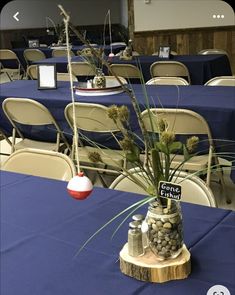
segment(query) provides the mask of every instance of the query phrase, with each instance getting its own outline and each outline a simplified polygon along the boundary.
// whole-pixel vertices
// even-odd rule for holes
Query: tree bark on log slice
[[[157,260],[156,256],[152,252],[150,249],[146,249],[144,256],[133,257],[128,254],[128,244],[126,243],[120,253],[120,266],[121,272],[136,279],[143,281],[147,281],[151,282],[160,283],[172,280],[184,279],[187,278],[191,271],[190,253],[184,244],[181,254],[177,258],[161,261]]]

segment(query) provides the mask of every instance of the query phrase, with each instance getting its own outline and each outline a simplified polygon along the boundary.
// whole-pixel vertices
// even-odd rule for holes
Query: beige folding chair
[[[215,54],[224,54],[228,56],[228,54],[225,50],[221,49],[217,49],[213,48],[214,49],[204,49],[199,51],[198,54],[204,55]]]
[[[215,77],[211,79],[204,84],[206,86],[235,86],[235,76],[221,76],[219,77]]]
[[[75,165],[69,157],[64,154],[58,152],[52,151],[48,151],[37,149],[31,149],[27,148],[16,151],[10,155],[8,159],[3,163],[2,170],[20,173],[49,178],[61,180],[65,181],[69,181],[76,173]]]
[[[96,68],[94,66],[87,62],[72,62],[71,64],[72,70],[72,74],[77,77],[78,76],[92,76],[96,75]]]
[[[110,43],[110,46],[118,46],[118,45],[122,46],[126,46],[128,45],[124,42],[120,41],[121,42],[117,41],[119,42],[114,42]]]
[[[182,201],[207,206],[213,207],[217,207],[216,201],[214,196],[211,190],[200,178],[196,176],[192,176],[182,171],[177,176],[173,178],[172,182],[175,183],[180,184],[182,188]],[[148,186],[147,180],[148,178],[146,174],[138,168],[132,168],[126,173],[119,175],[112,183],[109,188],[112,189],[129,192],[146,195],[146,191],[138,185],[135,180],[131,178],[128,174],[130,174],[147,188]]]
[[[140,53],[134,50],[132,52],[132,56],[139,56],[140,54]]]
[[[65,49],[53,49],[52,52],[52,57],[60,57],[67,56],[67,50]],[[70,56],[72,57],[76,55],[74,53],[71,49],[70,51]]]
[[[100,172],[115,173],[119,173],[122,168],[126,166],[126,162],[124,152],[120,150],[115,150],[103,147],[98,147],[97,145],[85,140],[82,146],[81,142],[78,148],[80,167],[84,169],[93,170]],[[107,112],[107,107],[99,104],[85,103],[79,103],[75,102],[76,125],[80,133],[80,138],[82,138],[81,131],[90,132],[96,132],[102,134],[109,134],[111,135],[121,131],[114,122],[108,117]],[[74,125],[73,118],[73,104],[71,103],[66,106],[65,111],[65,117],[72,130]],[[94,152],[98,152],[101,156],[102,162],[95,163],[90,160],[89,154]],[[72,157],[74,157],[74,144],[73,146],[72,153]]]
[[[69,73],[57,73],[57,81],[70,81],[70,77]],[[77,80],[76,76],[72,75],[72,80],[73,82],[77,82]]]
[[[86,47],[86,48],[81,49],[83,50],[77,50],[77,55],[80,56],[90,57],[94,55],[93,54],[90,48]],[[101,55],[102,53],[102,48],[93,48],[93,49],[97,54]],[[97,46],[97,44],[90,44],[90,46]]]
[[[24,52],[24,57],[27,64],[28,65],[29,65],[35,61],[37,61],[41,60],[46,59],[46,57],[43,51],[42,51],[38,49],[25,49]]]
[[[174,56],[175,56],[179,54],[175,51],[172,50],[171,49],[170,54]],[[157,55],[158,57],[159,53],[158,51],[151,54],[153,55]]]
[[[142,76],[141,72],[137,66],[130,64],[111,64],[110,66],[113,72],[118,76],[125,77],[123,78],[130,79],[141,79],[142,77]]]
[[[6,49],[0,49],[0,56],[1,70],[1,74],[4,73],[8,76],[8,77],[11,82],[16,74],[18,80],[23,78],[24,74],[24,70],[17,56],[12,50]]]
[[[139,56],[140,54],[138,51],[134,50],[131,51],[131,56]],[[114,55],[116,56],[122,56],[124,51],[126,50],[124,49],[125,50],[120,50],[119,52]],[[127,46],[126,47],[127,49]]]
[[[184,79],[179,77],[155,77],[146,82],[146,85],[185,85],[185,86],[190,84]]]
[[[27,71],[27,75],[33,80],[37,80],[38,78],[37,65],[30,65],[29,67],[28,65]],[[70,78],[69,73],[57,73],[57,81],[70,81]],[[73,82],[77,82],[77,78],[73,75],[72,76]]]
[[[70,150],[70,147],[63,133],[55,120],[48,109],[40,103],[34,100],[26,98],[6,98],[3,102],[2,106],[5,114],[13,127],[12,134],[12,152],[19,149],[28,148],[37,148],[45,150],[61,151],[67,148]],[[17,123],[31,126],[35,126],[52,125],[51,129],[56,135],[56,142],[51,142],[39,141],[26,138],[25,137],[22,131],[18,128]],[[17,134],[22,140],[17,143],[15,142]]]
[[[106,81],[106,85],[109,85],[113,83],[111,82],[118,83],[118,81],[115,76],[105,76]],[[118,76],[120,77],[118,77],[123,84],[128,84],[127,80],[125,78]]]
[[[29,65],[27,68],[26,74],[27,72],[27,77],[28,77],[33,80],[37,80],[38,78],[37,66],[38,67],[37,65]]]
[[[190,85],[191,81],[189,72],[187,68],[183,63],[175,61],[156,61],[158,62],[154,62],[150,67],[150,72],[152,77],[165,77],[163,76],[172,77],[180,77],[187,78],[187,80],[189,83]]]
[[[230,58],[228,52],[222,49],[219,49],[213,48],[211,49],[204,49],[198,52],[199,55],[206,55],[221,54],[226,55],[228,59],[230,66],[231,68],[231,63]]]
[[[215,149],[210,129],[206,121],[202,116],[197,113],[190,110],[184,109],[167,109],[169,108],[161,109],[153,108],[149,110],[144,110],[141,114],[145,127],[148,132],[152,132],[159,133],[158,126],[159,119],[163,119],[167,122],[168,126],[168,131],[173,131],[177,135],[202,135],[207,136],[208,140],[209,150],[208,154],[202,155],[196,155],[183,164],[182,169],[186,171],[194,171],[203,172],[207,172],[207,177],[206,182],[207,186],[210,186],[211,177],[211,173],[212,159],[215,165],[219,165],[219,161],[217,155],[214,153]],[[183,162],[184,156],[182,155],[173,155],[171,165],[172,169],[178,165]],[[225,192],[225,185],[223,175],[219,166],[218,166],[216,170],[217,173],[222,185],[225,197],[228,203],[230,202]]]

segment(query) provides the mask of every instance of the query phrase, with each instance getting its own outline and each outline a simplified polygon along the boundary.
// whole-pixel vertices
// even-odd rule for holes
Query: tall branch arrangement
[[[156,116],[151,111],[147,93],[145,90],[147,112],[151,128],[153,133],[149,133],[146,129],[139,104],[134,92],[119,78],[109,65],[108,61],[99,54],[89,43],[84,37],[73,25],[70,21],[70,17],[61,5],[58,5],[64,20],[67,34],[66,39],[67,43],[68,55],[69,73],[71,77],[70,82],[72,100],[74,105],[74,98],[72,77],[71,64],[71,60],[68,36],[68,28],[89,48],[92,54],[100,63],[107,67],[108,71],[114,76],[124,91],[130,99],[134,110],[137,117],[139,126],[142,134],[142,140],[144,147],[144,154],[145,162],[141,160],[140,149],[135,140],[138,136],[131,131],[129,120],[129,109],[125,106],[110,106],[107,115],[118,125],[120,121],[124,127],[120,128],[123,136],[122,140],[117,140],[122,150],[125,151],[126,159],[143,172],[144,184],[134,175],[124,168],[123,169],[125,175],[132,181],[146,191],[147,197],[133,204],[115,216],[93,234],[84,244],[78,252],[80,252],[91,239],[109,224],[122,215],[128,213],[118,227],[119,228],[131,214],[139,208],[155,198],[161,205],[165,205],[169,208],[171,203],[158,196],[158,185],[161,180],[167,181],[171,181],[179,176],[184,164],[193,156],[198,154],[194,152],[199,140],[195,135],[187,139],[186,144],[176,140],[175,134],[168,127],[168,123],[163,119],[157,120],[157,125],[153,122]],[[78,147],[78,136],[75,121],[75,107],[73,108],[74,124],[73,128],[74,134],[74,142],[76,150],[76,160],[79,168]],[[183,158],[182,162],[172,169],[171,166],[174,159],[177,154],[182,154]],[[206,171],[202,170],[188,175],[187,178]],[[210,166],[212,168],[218,169],[218,164]],[[158,137],[154,132],[157,128]]]
[[[81,41],[89,48],[91,52],[101,63],[102,64],[106,66],[108,70],[117,80],[126,94],[130,97],[132,104],[138,119],[139,125],[140,126],[144,141],[145,145],[145,151],[147,155],[148,153],[148,146],[149,139],[148,134],[140,114],[141,113],[139,107],[138,108],[138,103],[134,94],[122,81],[116,74],[112,69],[107,61],[100,56],[97,52],[89,43],[70,21],[70,17],[68,14],[61,5],[57,5],[61,11],[62,16],[63,14],[65,24],[67,24],[74,33],[79,39]],[[70,62],[71,58],[68,54],[68,62],[69,60]],[[71,70],[71,65],[70,63],[69,69]],[[72,96],[73,98],[73,93]]]

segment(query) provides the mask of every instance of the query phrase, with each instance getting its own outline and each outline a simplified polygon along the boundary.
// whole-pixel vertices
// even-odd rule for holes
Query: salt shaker
[[[88,80],[87,83],[87,89],[93,88],[92,87],[92,80]]]
[[[144,250],[142,240],[141,223],[137,221],[133,221],[129,223],[128,238],[128,254],[131,256],[135,257],[140,256],[144,254]]]
[[[142,241],[144,249],[148,247],[148,237],[147,239],[148,226],[147,221],[146,223],[144,215],[140,214],[137,214],[132,216],[132,219],[141,223],[142,239]]]

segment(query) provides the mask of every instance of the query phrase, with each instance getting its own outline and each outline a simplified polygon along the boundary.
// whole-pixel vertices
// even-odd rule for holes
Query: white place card
[[[49,65],[38,65],[38,89],[53,89],[57,88],[56,70],[56,66],[51,64]]]

